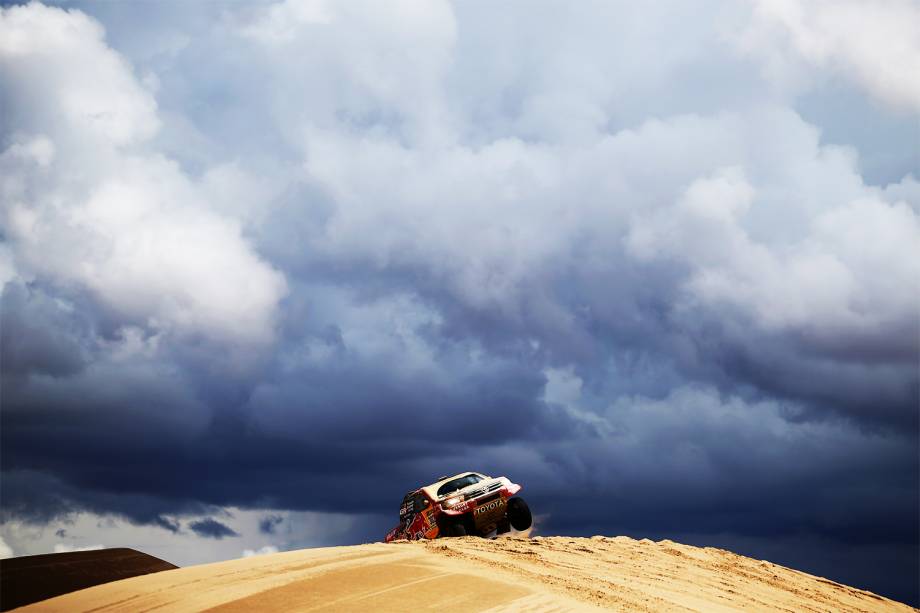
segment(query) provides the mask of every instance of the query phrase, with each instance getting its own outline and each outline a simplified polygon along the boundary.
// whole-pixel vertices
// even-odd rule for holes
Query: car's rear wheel
[[[508,500],[508,518],[512,527],[516,530],[521,531],[526,530],[532,526],[532,514],[526,502],[522,498],[514,497]]]

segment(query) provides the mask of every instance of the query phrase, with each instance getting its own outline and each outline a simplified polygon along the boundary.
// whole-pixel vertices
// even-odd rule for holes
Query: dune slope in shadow
[[[179,568],[171,563],[129,548],[114,548],[97,550],[25,556],[0,560],[0,610],[4,611],[90,587],[119,580]]]

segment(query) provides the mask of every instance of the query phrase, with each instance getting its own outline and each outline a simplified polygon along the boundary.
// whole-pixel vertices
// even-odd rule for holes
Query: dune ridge
[[[316,611],[388,611],[457,609],[488,612],[609,610],[636,611],[721,611],[746,610],[817,611],[917,611],[907,605],[861,590],[764,561],[756,560],[718,549],[693,547],[668,541],[657,542],[620,537],[515,537],[487,540],[472,537],[301,550],[166,571],[100,585],[24,607],[21,611],[141,611],[155,609],[175,611],[234,611],[265,610]]]
[[[105,583],[178,568],[169,562],[129,548],[112,548],[94,550],[24,556],[0,560],[0,611],[10,610],[31,603]]]
[[[869,592],[765,561],[750,558],[717,548],[688,546],[670,541],[636,540],[625,536],[580,538],[537,536],[526,540],[513,538],[490,541],[479,539],[445,539],[426,543],[427,548],[439,550],[445,555],[461,557],[548,586],[553,590],[592,604],[627,611],[695,610],[704,611],[729,610],[761,610],[810,611],[846,610],[855,611],[912,611],[916,609]]]

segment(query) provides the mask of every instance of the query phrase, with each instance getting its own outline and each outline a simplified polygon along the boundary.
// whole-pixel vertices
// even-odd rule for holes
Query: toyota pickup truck
[[[385,535],[385,541],[431,539],[446,536],[486,536],[508,532],[513,528],[518,531],[526,530],[532,526],[532,515],[526,502],[516,495],[522,488],[505,477],[492,477],[476,472],[467,472],[448,477],[442,477],[433,483],[409,492],[404,497],[399,510],[399,524]]]

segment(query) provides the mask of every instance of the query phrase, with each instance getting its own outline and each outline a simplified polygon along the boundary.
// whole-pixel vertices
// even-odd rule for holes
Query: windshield
[[[446,495],[482,481],[481,477],[475,474],[469,474],[449,481],[441,486],[437,491],[437,495],[439,498]]]

